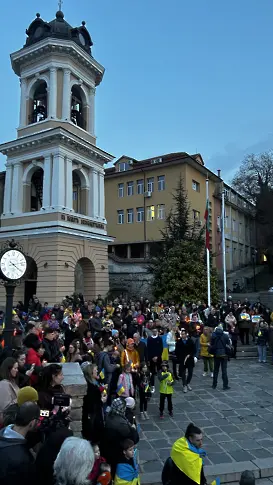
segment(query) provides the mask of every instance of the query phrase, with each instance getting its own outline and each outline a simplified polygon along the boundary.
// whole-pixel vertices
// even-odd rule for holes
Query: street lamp
[[[255,249],[253,249],[252,254],[253,271],[253,280],[254,292],[257,292],[256,283],[256,260],[258,251]]]
[[[20,246],[12,239],[11,241],[7,241],[0,252],[0,277],[6,290],[6,306],[5,317],[4,340],[6,346],[11,347],[12,341],[12,335],[13,331],[12,322],[13,300],[15,288],[20,282],[20,280],[25,274],[27,267],[27,260]]]

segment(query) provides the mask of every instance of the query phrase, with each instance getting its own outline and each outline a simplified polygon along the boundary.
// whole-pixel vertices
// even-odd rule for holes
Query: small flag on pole
[[[210,250],[210,241],[209,224],[209,199],[207,199],[206,204],[206,208],[204,217],[206,225],[206,233],[205,237],[206,245],[206,249]]]
[[[117,388],[116,393],[117,391],[118,396],[121,396],[125,391],[124,387],[121,383]]]
[[[147,393],[149,389],[149,385],[147,384],[145,387],[145,393]]]
[[[104,367],[99,374],[99,377],[103,380],[105,378]]]

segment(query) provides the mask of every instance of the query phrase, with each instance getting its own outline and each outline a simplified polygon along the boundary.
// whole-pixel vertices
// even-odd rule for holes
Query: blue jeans
[[[266,359],[267,349],[265,345],[261,346],[263,345],[259,345],[257,346],[258,348],[258,352],[259,362],[266,362]]]

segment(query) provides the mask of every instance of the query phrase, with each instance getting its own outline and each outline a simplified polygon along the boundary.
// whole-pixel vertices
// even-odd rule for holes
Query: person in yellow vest
[[[168,404],[168,410],[170,417],[173,417],[173,407],[172,403],[173,385],[174,380],[172,375],[169,371],[168,362],[163,360],[161,370],[158,374],[158,378],[160,383],[159,393],[160,391],[160,402],[159,406],[160,414],[160,418],[163,418],[163,415],[165,403],[165,398],[167,398]]]

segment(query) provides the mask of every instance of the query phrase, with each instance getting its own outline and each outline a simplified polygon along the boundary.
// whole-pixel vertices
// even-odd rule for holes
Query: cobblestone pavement
[[[141,428],[141,438],[138,446],[141,472],[152,477],[152,473],[161,471],[165,460],[169,456],[171,447],[174,441],[182,436],[189,422],[193,422],[202,428],[204,433],[204,448],[207,452],[206,465],[212,465],[251,461],[260,458],[273,458],[273,366],[266,364],[259,364],[254,361],[233,361],[228,363],[229,391],[222,391],[222,380],[219,376],[217,390],[212,390],[212,380],[209,376],[202,377],[203,365],[201,360],[196,365],[191,385],[193,391],[183,394],[181,380],[176,383],[173,397],[174,417],[170,418],[166,408],[164,420],[160,420],[158,410],[159,396],[158,389],[148,405],[149,420],[140,422]]]

